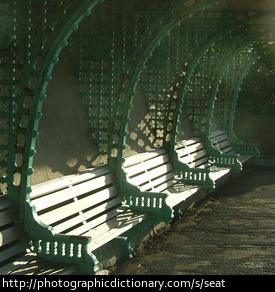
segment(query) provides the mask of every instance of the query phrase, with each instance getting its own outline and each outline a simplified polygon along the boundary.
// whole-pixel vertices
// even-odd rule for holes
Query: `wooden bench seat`
[[[228,165],[220,166],[217,165],[214,159],[212,161],[209,157],[204,144],[200,138],[196,137],[194,137],[184,140],[178,142],[175,148],[179,161],[184,164],[191,168],[204,169],[209,169],[209,176],[214,182],[230,172],[231,168]]]
[[[42,256],[46,258],[77,263],[90,266],[87,268],[91,270],[91,263],[93,259],[96,266],[96,261],[91,253],[108,242],[121,235],[144,220],[148,216],[132,210],[128,206],[123,204],[120,194],[109,166],[106,165],[101,167],[86,170],[73,175],[66,176],[62,178],[33,186],[30,195],[29,204],[32,208],[33,216],[29,221],[37,220],[37,222],[40,226],[36,232],[29,230],[33,239],[36,243],[36,250]],[[39,233],[42,225],[50,233],[43,235]],[[87,271],[92,273],[95,271]]]
[[[11,200],[6,196],[0,197],[0,275],[68,275],[73,273],[75,268],[74,265],[61,265],[51,263],[38,259],[35,253],[31,252],[30,244],[23,229],[23,225],[19,223],[18,213],[15,209]]]
[[[125,179],[126,183],[125,192],[127,194],[128,202],[131,206],[140,210],[144,210],[153,212],[164,215],[165,213],[170,220],[173,216],[173,208],[180,203],[186,200],[201,189],[202,185],[188,185],[183,183],[180,175],[174,171],[168,155],[165,149],[158,149],[144,153],[136,154],[125,159],[123,166],[123,170],[125,175]]]
[[[223,130],[221,128],[210,133],[209,138],[214,148],[220,151],[221,153],[226,154],[237,154],[230,142],[227,133]],[[252,157],[252,153],[246,154],[242,153],[244,154],[239,154],[239,156],[238,158],[241,163],[244,163],[245,162]]]

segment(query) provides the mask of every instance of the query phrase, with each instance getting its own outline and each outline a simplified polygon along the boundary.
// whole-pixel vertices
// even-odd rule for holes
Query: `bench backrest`
[[[219,129],[220,130],[213,131],[209,136],[211,142],[214,148],[220,151],[221,153],[226,154],[233,154],[235,153],[230,143],[227,133],[223,130]]]
[[[144,153],[134,155],[127,158],[124,163],[123,168],[127,176],[128,182],[138,187],[141,191],[154,192],[163,192],[168,188],[176,183],[175,178],[174,180],[175,175],[172,168],[167,152],[163,149],[156,149],[158,150],[151,151]]]
[[[9,263],[13,260],[18,258],[26,253],[26,249],[30,246],[26,239],[23,227],[19,222],[18,214],[13,206],[12,201],[5,196],[0,199],[0,268]]]
[[[209,163],[207,153],[203,142],[199,138],[195,137],[177,142],[177,144],[175,148],[176,152],[177,152],[179,161],[193,168],[206,168],[210,166],[211,164]]]
[[[117,208],[122,205],[110,168],[106,165],[101,167],[86,170],[73,175],[67,176],[48,182],[33,186],[31,196],[31,200],[35,208],[41,222],[52,227],[55,233],[60,233],[70,235],[81,235],[88,231],[96,227],[117,215]]]

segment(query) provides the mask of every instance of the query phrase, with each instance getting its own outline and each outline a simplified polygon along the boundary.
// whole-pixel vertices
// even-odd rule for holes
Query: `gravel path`
[[[275,168],[246,168],[234,181],[224,186],[199,206],[190,210],[164,234],[156,238],[140,252],[113,272],[114,275],[227,275],[231,274],[238,275],[266,275],[275,274]]]

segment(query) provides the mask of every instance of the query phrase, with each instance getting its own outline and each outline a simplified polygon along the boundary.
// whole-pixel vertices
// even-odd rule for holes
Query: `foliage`
[[[239,105],[246,108],[250,113],[255,114],[268,114],[275,115],[275,86],[274,82],[275,78],[274,71],[275,63],[274,65],[275,57],[275,48],[271,42],[267,43],[260,43],[259,47],[264,53],[260,55],[243,82],[242,89],[239,96]]]

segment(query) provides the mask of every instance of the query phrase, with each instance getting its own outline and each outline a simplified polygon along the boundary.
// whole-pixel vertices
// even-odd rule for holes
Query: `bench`
[[[165,149],[161,148],[143,153],[136,154],[126,158],[122,168],[123,171],[121,180],[127,202],[131,207],[140,211],[145,211],[156,215],[162,217],[165,222],[170,222],[175,216],[175,208],[178,204],[183,202],[202,189],[202,181],[199,181],[199,176],[193,184],[185,184],[182,179],[182,169],[176,172],[172,165],[168,154]]]
[[[82,273],[94,274],[97,270],[97,266],[98,262],[93,252],[97,249],[126,232],[147,218],[147,214],[142,214],[130,209],[128,205],[124,205],[110,168],[107,164],[103,166],[87,170],[33,186],[27,201],[28,217],[26,227],[34,243],[35,250],[40,257],[54,261],[67,262],[77,264],[78,270]]]
[[[74,265],[59,265],[39,260],[35,254],[31,252],[29,242],[24,231],[23,225],[19,223],[18,213],[15,209],[11,200],[6,196],[0,197],[0,275],[68,275],[74,272]]]
[[[208,170],[208,175],[214,184],[221,178],[228,174],[233,170],[240,171],[241,169],[241,165],[237,159],[238,156],[234,154],[228,154],[224,155],[220,153],[216,150],[212,148],[212,151],[207,151],[205,146],[203,142],[200,138],[196,137],[192,137],[181,141],[178,141],[175,147],[175,151],[177,156],[177,159],[188,167],[192,169],[196,169],[199,171]]]
[[[242,163],[246,162],[249,159],[254,156],[259,158],[259,152],[256,147],[256,144],[250,143],[243,143],[239,142],[239,144],[231,145],[227,133],[223,130],[221,128],[210,133],[209,137],[210,141],[215,149],[219,150],[221,153],[226,154],[239,154],[238,160]]]

